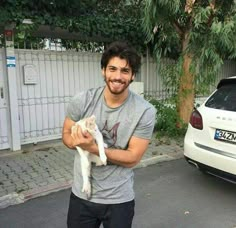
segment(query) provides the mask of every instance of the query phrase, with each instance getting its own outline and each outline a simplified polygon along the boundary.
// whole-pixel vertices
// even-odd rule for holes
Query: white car
[[[206,100],[202,105],[193,111],[188,126],[184,141],[184,156],[188,162],[203,171],[231,182],[236,183],[236,76],[223,79],[219,82],[217,88]]]

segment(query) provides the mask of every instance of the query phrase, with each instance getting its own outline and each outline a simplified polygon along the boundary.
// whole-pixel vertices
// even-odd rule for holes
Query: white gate
[[[20,50],[15,50],[17,63],[16,67],[18,94],[18,100],[20,119],[20,130],[21,144],[33,143],[60,138],[63,123],[65,116],[65,111],[66,105],[72,96],[76,93],[92,87],[103,85],[103,79],[101,75],[100,62],[101,54],[91,53],[65,52],[38,50]]]
[[[8,94],[7,88],[6,69],[5,54],[4,49],[0,49],[0,150],[9,148],[10,141],[9,138],[9,126],[8,126],[10,122],[8,118],[9,118],[8,111],[7,92]]]

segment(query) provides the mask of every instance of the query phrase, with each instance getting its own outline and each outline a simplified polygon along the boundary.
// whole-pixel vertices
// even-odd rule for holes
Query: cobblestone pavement
[[[34,146],[33,145],[23,146],[22,151],[18,152],[0,151],[0,208],[4,208],[11,205],[22,203],[30,199],[64,189],[71,187],[73,172],[73,160],[75,151],[66,148],[59,140],[48,143],[44,143]],[[160,162],[176,159],[183,157],[183,149],[182,145],[173,140],[168,142],[161,143],[154,138],[153,138],[147,151],[140,162],[135,168],[140,168]]]

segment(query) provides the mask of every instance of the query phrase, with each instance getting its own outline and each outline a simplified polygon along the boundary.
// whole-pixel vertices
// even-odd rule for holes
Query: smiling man
[[[74,170],[74,181],[72,187],[72,191],[70,199],[67,222],[69,228],[75,227],[84,228],[99,228],[102,222],[104,228],[131,228],[134,214],[135,196],[133,188],[133,167],[140,161],[147,148],[152,135],[155,121],[155,108],[140,96],[129,90],[129,86],[132,82],[140,67],[141,62],[141,58],[133,48],[126,43],[122,42],[113,42],[105,51],[102,56],[101,63],[102,73],[105,82],[105,86],[88,90],[75,95],[68,106],[63,129],[63,141],[66,146],[73,149],[77,146],[94,154],[99,155],[98,146],[90,134],[82,134],[81,130],[78,125],[76,132],[71,137],[71,127],[78,121],[93,114],[96,116],[96,123],[103,136],[106,146],[105,151],[108,161],[108,166],[92,166],[91,175],[92,192],[91,196],[88,200],[86,196],[82,191],[82,178],[79,153],[75,153]]]

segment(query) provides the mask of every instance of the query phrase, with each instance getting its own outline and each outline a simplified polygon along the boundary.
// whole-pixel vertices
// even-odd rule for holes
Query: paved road
[[[135,228],[236,228],[236,185],[231,184],[207,175],[201,173],[188,165],[183,158],[178,160],[160,163],[155,165],[135,170],[136,210],[136,214],[133,226]],[[67,211],[68,201],[70,190],[65,190],[45,196],[37,198],[26,202],[26,203],[8,207],[0,210],[0,227],[7,228],[30,228],[34,227],[39,228],[65,228],[66,215]]]

